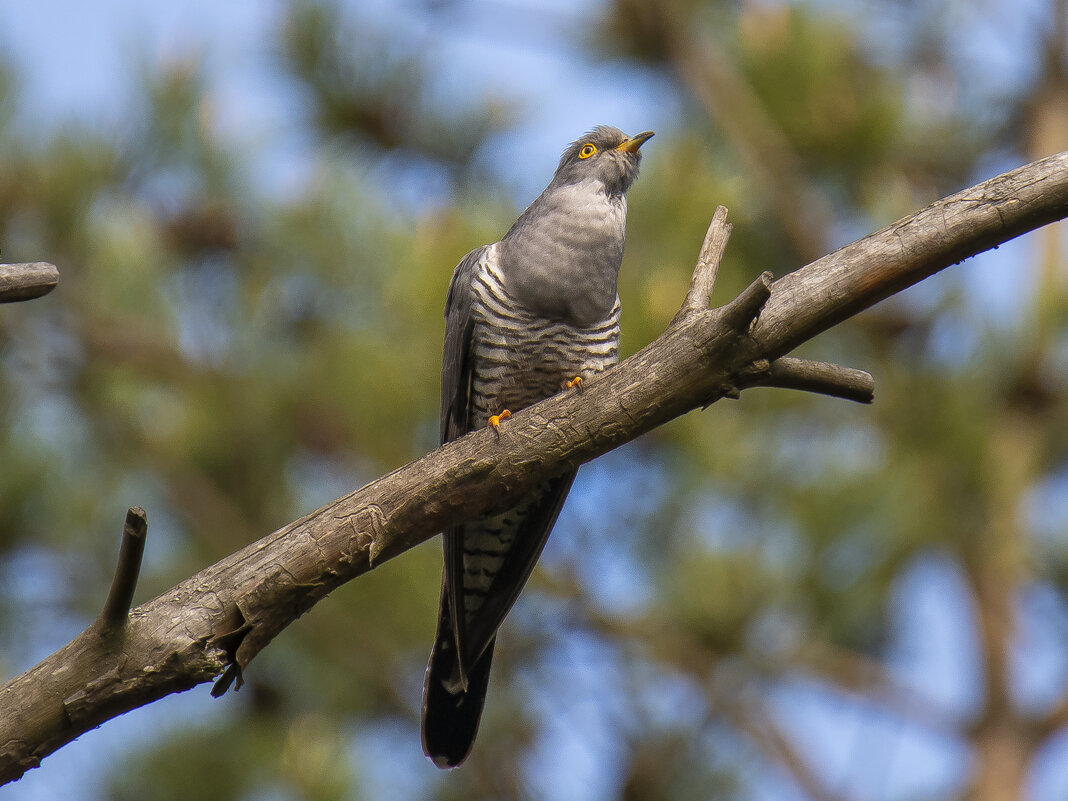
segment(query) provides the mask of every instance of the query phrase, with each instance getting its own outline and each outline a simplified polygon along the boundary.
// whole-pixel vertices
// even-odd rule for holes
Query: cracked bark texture
[[[0,303],[17,302],[35,299],[51,292],[59,282],[59,273],[54,265],[44,262],[0,264]]]
[[[590,460],[680,415],[762,381],[773,384],[775,360],[808,339],[890,295],[972,255],[1068,215],[1068,152],[1032,163],[955,194],[772,283],[766,274],[724,308],[685,308],[661,337],[610,371],[584,382],[582,393],[562,393],[511,417],[498,440],[490,430],[477,431],[366,485],[234,553],[132,611],[123,628],[98,621],[62,649],[0,687],[0,782],[14,780],[65,743],[118,714],[229,673],[217,688],[222,691],[281,630],[335,588],[466,518],[505,507],[529,486],[558,471]]]

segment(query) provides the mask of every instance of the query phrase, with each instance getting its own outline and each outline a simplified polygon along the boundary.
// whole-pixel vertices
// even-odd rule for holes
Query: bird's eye
[[[594,155],[597,151],[597,147],[591,143],[585,143],[578,153],[580,159],[586,159]]]

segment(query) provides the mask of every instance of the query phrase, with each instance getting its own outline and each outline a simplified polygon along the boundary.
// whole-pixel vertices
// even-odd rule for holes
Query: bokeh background
[[[139,598],[146,599],[237,548],[435,446],[443,300],[452,267],[469,248],[495,240],[547,182],[564,145],[598,123],[655,131],[633,192],[621,289],[625,355],[657,336],[676,311],[714,205],[728,205],[735,227],[716,296],[723,302],[765,268],[780,275],[959,188],[1068,145],[1068,4],[1063,0],[535,0],[191,1],[4,2],[0,2],[0,259],[57,263],[63,282],[47,299],[0,307],[0,679],[20,672],[67,641],[98,613],[107,590],[126,506],[144,505],[151,524]],[[332,594],[251,663],[243,690],[212,701],[206,685],[107,723],[0,792],[4,799],[452,799],[1060,800],[1068,796],[1068,282],[1063,226],[1054,226],[954,268],[819,337],[800,353],[869,369],[879,382],[873,407],[765,389],[687,416],[584,468],[536,573],[503,630],[480,741],[463,769],[441,774],[422,757],[418,734],[419,695],[438,602],[440,547],[436,539]]]

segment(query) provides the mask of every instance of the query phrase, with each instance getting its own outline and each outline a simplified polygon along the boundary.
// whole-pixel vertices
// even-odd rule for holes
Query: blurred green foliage
[[[1030,765],[1053,718],[1001,702],[1016,692],[1006,669],[1019,596],[1037,587],[1065,597],[1068,547],[1054,510],[1028,506],[1068,483],[1065,304],[1064,242],[1017,266],[1035,282],[1009,325],[993,325],[967,290],[968,268],[850,321],[802,350],[872,370],[880,384],[873,408],[761,389],[673,423],[589,468],[502,640],[483,731],[468,765],[443,776],[421,758],[417,727],[422,672],[435,621],[440,565],[436,542],[415,550],[330,596],[256,659],[220,719],[169,727],[116,761],[97,794],[102,798],[377,798],[385,781],[395,798],[749,798],[771,786],[812,798],[838,798],[817,744],[790,737],[789,713],[774,704],[802,680],[876,706],[901,694],[937,717],[947,748],[962,744],[980,765],[1000,725],[1018,733],[1016,758]],[[469,248],[499,238],[521,206],[484,167],[485,155],[523,109],[492,99],[442,97],[430,78],[447,69],[405,34],[368,25],[329,3],[293,2],[279,31],[271,65],[295,92],[316,156],[300,188],[280,196],[260,189],[256,154],[221,135],[210,78],[197,59],[147,66],[125,135],[110,137],[86,128],[26,132],[15,124],[19,78],[9,65],[0,70],[0,244],[6,261],[50,260],[60,266],[63,282],[49,298],[0,310],[0,668],[20,671],[53,619],[89,621],[102,601],[126,505],[146,506],[151,530],[141,593],[155,593],[284,523],[435,446],[443,299],[452,267]],[[726,204],[736,225],[715,300],[723,302],[765,268],[780,274],[990,172],[989,163],[1041,155],[1035,131],[1058,130],[1024,88],[1014,94],[958,89],[967,76],[938,9],[923,3],[873,3],[870,18],[848,17],[831,4],[614,1],[578,32],[584,57],[656,76],[672,93],[680,114],[653,142],[633,192],[622,284],[625,355],[657,336],[678,309],[711,210]],[[903,582],[915,566],[937,556],[966,587],[977,642],[978,707],[961,710],[897,679],[891,667]],[[404,206],[393,178],[445,185],[451,202]],[[1068,87],[1063,62],[1037,54],[1034,86]],[[947,795],[993,799],[978,768]],[[567,784],[576,764],[602,783],[588,793]],[[460,3],[419,6],[428,28]],[[909,729],[908,704],[887,704]]]

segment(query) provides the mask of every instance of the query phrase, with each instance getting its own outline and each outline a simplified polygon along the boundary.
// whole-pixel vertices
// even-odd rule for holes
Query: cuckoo
[[[446,300],[441,409],[441,441],[445,443],[486,425],[499,429],[510,414],[568,388],[579,386],[582,378],[604,370],[617,361],[620,307],[616,284],[624,248],[627,191],[638,174],[641,146],[654,132],[628,137],[616,128],[600,126],[567,147],[550,183],[516,221],[501,241],[470,251],[454,270]],[[444,564],[438,631],[425,678],[422,746],[439,767],[457,766],[470,752],[482,713],[497,630],[533,569],[575,477],[573,470],[542,483],[506,512],[474,520],[444,532]]]

